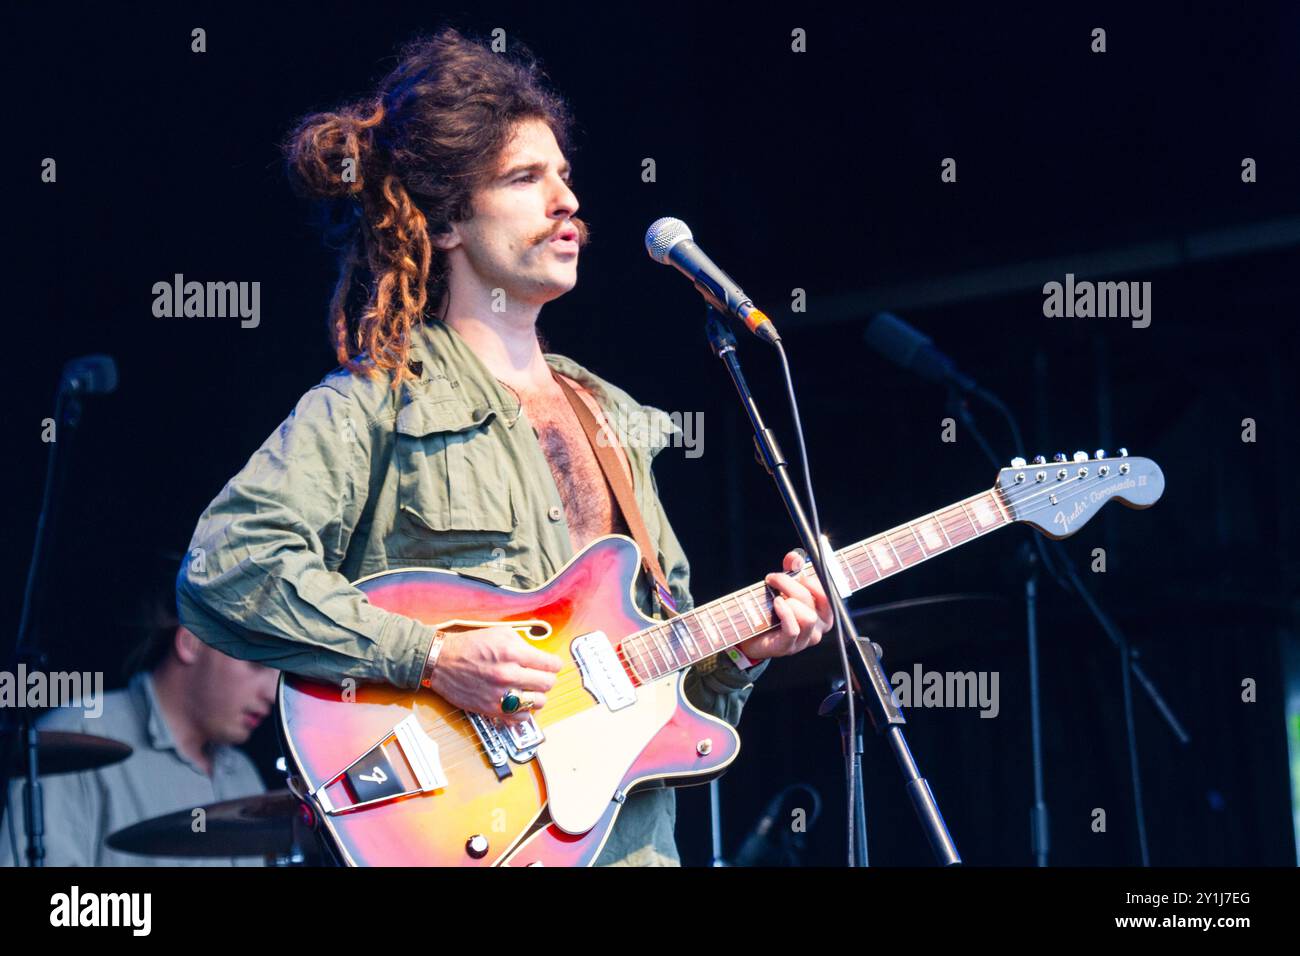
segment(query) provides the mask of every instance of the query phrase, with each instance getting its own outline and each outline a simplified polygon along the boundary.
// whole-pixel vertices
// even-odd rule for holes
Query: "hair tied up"
[[[360,196],[364,191],[376,152],[374,148],[374,130],[383,120],[385,113],[382,102],[371,105],[360,104],[335,111],[314,114],[303,121],[287,144],[287,156],[290,179],[299,194],[312,199],[328,199]]]

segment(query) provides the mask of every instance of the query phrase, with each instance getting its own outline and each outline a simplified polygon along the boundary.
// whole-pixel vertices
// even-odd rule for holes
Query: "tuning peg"
[[[1032,463],[1036,465],[1042,465],[1046,463],[1046,458],[1042,455],[1037,455],[1032,459]]]
[[[1104,449],[1097,449],[1094,453],[1094,457],[1098,460],[1102,460],[1106,458],[1106,453]]]
[[[1117,452],[1117,456],[1122,458],[1124,457],[1128,457],[1129,453],[1127,449],[1128,448],[1120,447]]]
[[[1053,457],[1053,461],[1056,463],[1062,463],[1068,460],[1066,455],[1062,452],[1056,452]]]
[[[1014,457],[1010,463],[1010,467],[1015,468],[1023,468],[1027,466],[1026,460],[1022,457]]]
[[[1088,456],[1086,452],[1082,450],[1077,450],[1073,456],[1073,462],[1085,462],[1088,460]]]

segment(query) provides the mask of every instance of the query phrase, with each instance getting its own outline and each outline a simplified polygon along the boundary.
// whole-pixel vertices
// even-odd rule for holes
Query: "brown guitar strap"
[[[668,617],[677,614],[676,606],[662,569],[658,563],[656,551],[651,545],[646,527],[636,503],[633,487],[626,477],[612,443],[618,441],[611,431],[605,430],[609,440],[603,443],[599,437],[602,427],[587,404],[559,374],[552,370],[553,376],[567,397],[580,422],[634,540],[640,548],[643,566],[656,585],[661,605]]]

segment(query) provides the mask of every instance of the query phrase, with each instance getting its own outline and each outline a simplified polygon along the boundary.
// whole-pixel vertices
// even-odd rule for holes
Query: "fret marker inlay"
[[[878,542],[871,544],[870,549],[882,571],[887,570],[894,565],[894,561],[889,552],[881,543]]]

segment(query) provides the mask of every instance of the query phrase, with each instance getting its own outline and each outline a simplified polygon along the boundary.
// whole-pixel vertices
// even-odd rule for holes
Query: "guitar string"
[[[576,665],[565,665],[557,675],[557,682],[548,695],[548,706],[543,709],[552,722],[587,709],[595,704],[589,692],[580,685],[581,676]],[[728,600],[739,601],[734,595],[742,595],[749,591],[751,597],[757,602],[757,597],[751,593],[761,586],[768,592],[763,601],[770,608],[770,599],[771,589],[765,584],[752,586],[693,609],[698,611],[717,606],[721,608],[735,631],[735,614],[721,605]],[[866,587],[876,582],[908,568],[955,546],[927,552],[924,548],[910,542],[906,544],[900,544],[904,551],[918,550],[922,553],[920,559],[909,561],[900,557],[899,567],[894,571],[884,575],[877,573],[874,579],[861,587]],[[944,513],[962,510],[965,518],[976,532],[974,537],[979,537],[1010,522],[1002,520],[997,524],[982,530],[977,527],[964,512],[963,506],[968,502],[979,499],[995,492],[990,491],[977,494],[940,512],[931,513],[934,518]],[[866,548],[884,538],[892,545],[891,536],[909,533],[915,534],[914,526],[919,522],[910,522],[905,526],[894,529],[844,549],[845,556],[850,550]],[[669,626],[667,621],[657,623],[627,636],[619,645],[617,650],[621,659],[625,662],[631,664],[624,650],[624,646],[632,639],[645,636],[649,632]],[[633,666],[633,672],[641,682],[642,686],[683,669],[682,664],[645,680],[640,673],[643,668]],[[1053,490],[1065,486],[1054,484],[1043,491],[1021,498],[1021,504],[1031,502],[1046,495],[1053,494]],[[458,723],[468,722],[469,718],[465,711],[458,709],[456,717],[449,717],[444,720],[444,726],[451,727]],[[1027,510],[1022,509],[1021,518],[1012,520],[1022,520],[1033,514],[1057,506],[1049,505]],[[582,705],[576,708],[555,706],[562,701],[572,702],[574,697],[578,697]],[[812,573],[811,563],[796,573],[796,577],[804,577]],[[771,626],[756,632],[750,636],[757,636],[779,627],[779,620]],[[579,681],[579,686],[574,688],[570,674],[575,674]],[[752,627],[742,609],[741,615],[746,627]],[[477,747],[476,755],[485,753],[485,747]],[[1084,480],[1076,476],[1071,478],[1070,482],[1078,482]],[[567,685],[561,688],[561,681],[568,677]],[[963,538],[960,543],[965,543],[974,538]],[[470,731],[476,739],[477,735],[471,727]],[[457,741],[464,740],[462,736],[458,734]],[[920,521],[928,520],[931,516],[927,516]],[[657,663],[653,669],[659,670]]]
[[[1017,505],[1021,515],[1019,518],[1002,520],[997,524],[981,530],[965,515],[964,506],[968,503],[997,493],[998,489],[978,493],[940,511],[934,512],[917,521],[909,522],[904,525],[845,548],[843,552],[847,558],[847,552],[856,549],[866,549],[883,538],[887,541],[893,535],[909,532],[915,535],[914,526],[932,518],[939,518],[942,514],[960,510],[976,532],[972,537],[961,539],[961,545],[1016,521],[1023,521],[1031,515],[1058,507],[1060,502],[1029,508],[1020,507],[1052,494],[1065,485],[1055,484],[1045,487],[1042,491],[1023,497]],[[463,709],[457,709],[454,716],[445,717],[441,725],[432,732],[427,728],[421,728],[439,744],[440,750],[445,746],[448,751],[456,754],[455,759],[447,761],[443,769],[447,771],[486,754],[487,748],[481,742],[472,726],[460,733],[456,725],[469,723],[469,717]],[[552,722],[586,710],[596,704],[584,687],[580,685],[575,688],[565,689],[553,698],[548,694],[548,708],[543,708]],[[951,549],[957,545],[928,552],[918,544],[922,557],[909,563],[900,558],[899,567],[894,571],[883,575],[876,571],[874,579],[861,586],[865,588],[940,553]],[[650,631],[668,626],[668,621],[657,623],[625,637],[616,648],[619,657],[626,663],[631,664],[623,650],[624,645],[632,639],[641,637]],[[761,585],[751,585],[750,587],[696,607],[690,613],[717,605],[721,607],[723,602],[735,599],[735,595],[753,591]],[[575,695],[581,695],[581,707],[556,708],[550,704],[553,699],[556,703],[569,697],[570,703]],[[641,687],[685,668],[680,666],[648,680],[641,680]],[[578,672],[576,664],[563,666],[557,674],[557,682],[552,692],[559,686],[559,677],[567,671]],[[804,577],[813,573],[812,564],[808,563],[792,577]],[[444,730],[457,730],[454,740],[447,740],[445,733],[436,733]],[[778,622],[750,636],[758,636],[779,626]],[[1083,482],[1086,478],[1075,475],[1069,479],[1070,483]],[[732,613],[723,608],[728,618],[728,623],[734,626]],[[748,619],[741,610],[742,618],[749,627]],[[640,680],[640,673],[634,666],[633,671]],[[764,584],[764,588],[770,593],[771,588]],[[1071,492],[1067,497],[1072,496],[1078,492]],[[443,739],[437,740],[435,734]]]

